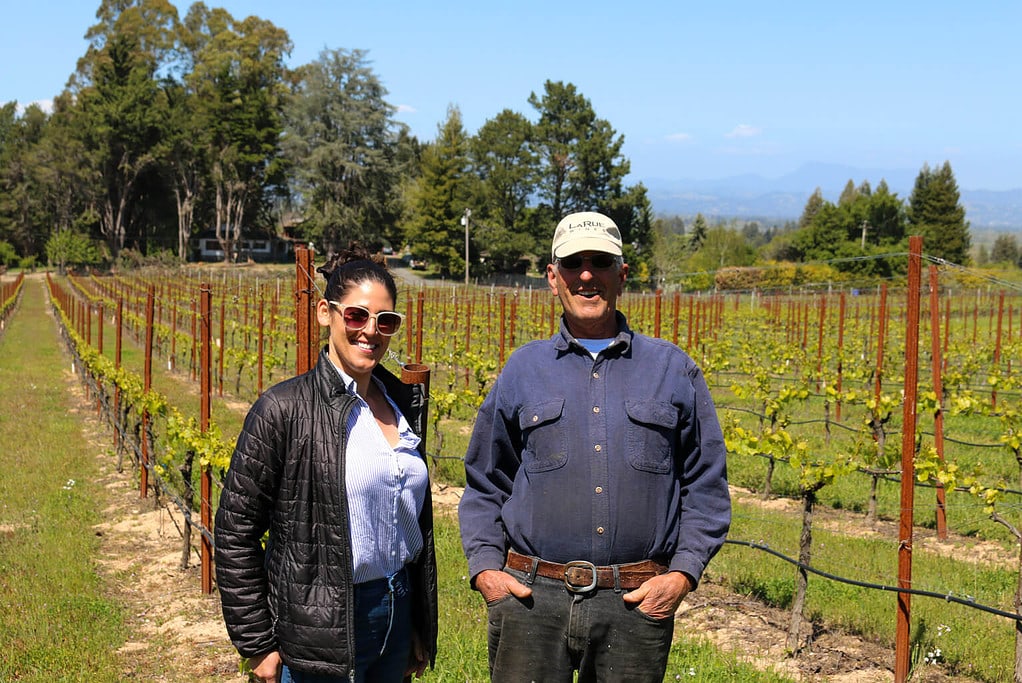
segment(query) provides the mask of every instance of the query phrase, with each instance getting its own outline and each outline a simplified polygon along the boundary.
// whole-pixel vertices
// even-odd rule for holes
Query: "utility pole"
[[[861,236],[861,250],[865,251],[865,246],[867,230],[868,226],[868,221],[864,219],[861,226],[862,231]]]
[[[461,222],[465,229],[465,284],[468,285],[470,276],[469,269],[469,261],[470,257],[469,252],[469,233],[471,210],[472,209],[466,208],[465,213],[461,220]]]

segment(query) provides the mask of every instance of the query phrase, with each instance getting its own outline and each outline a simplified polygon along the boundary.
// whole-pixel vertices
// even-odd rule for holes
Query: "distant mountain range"
[[[671,180],[655,178],[643,180],[655,214],[690,216],[701,213],[707,218],[740,218],[767,221],[798,220],[810,195],[819,187],[825,199],[836,202],[850,178],[857,187],[865,180],[874,188],[884,179],[892,192],[907,201],[920,170],[900,169],[863,169],[831,164],[811,163],[776,179],[750,174],[711,180]],[[962,203],[966,210],[966,217],[972,228],[1007,232],[1022,231],[1022,188],[1007,191],[963,190],[959,184]]]

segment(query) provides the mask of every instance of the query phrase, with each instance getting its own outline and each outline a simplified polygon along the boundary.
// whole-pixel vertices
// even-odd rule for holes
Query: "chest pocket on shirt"
[[[626,445],[629,462],[635,469],[660,474],[665,474],[671,471],[673,451],[679,418],[676,407],[667,402],[644,400],[625,400],[625,407],[629,420]]]
[[[552,470],[563,466],[567,460],[567,444],[561,419],[564,405],[563,398],[546,402],[524,405],[519,416],[519,424],[524,444],[522,459],[527,472],[539,472]]]

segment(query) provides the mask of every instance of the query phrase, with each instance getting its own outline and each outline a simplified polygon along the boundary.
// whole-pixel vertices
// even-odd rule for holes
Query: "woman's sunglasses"
[[[590,256],[583,256],[579,254],[573,254],[563,257],[558,258],[557,262],[559,266],[567,270],[577,270],[581,268],[584,261],[588,261],[593,270],[606,270],[614,266],[618,259],[613,255],[605,253],[598,253]]]
[[[375,319],[376,330],[383,336],[393,336],[399,329],[403,319],[403,314],[392,311],[383,311],[373,314],[367,308],[357,305],[345,305],[329,299],[328,303],[333,306],[341,313],[346,329],[353,331],[359,331],[366,327],[370,319]]]

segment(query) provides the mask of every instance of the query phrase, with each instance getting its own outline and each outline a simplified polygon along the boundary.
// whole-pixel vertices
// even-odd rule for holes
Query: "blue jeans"
[[[674,616],[662,620],[652,619],[622,600],[623,593],[610,589],[598,589],[580,595],[568,592],[563,581],[537,576],[530,586],[525,572],[504,569],[532,590],[532,596],[525,601],[509,596],[488,606],[488,634],[490,675],[494,683],[532,681],[547,683],[571,683],[574,669],[578,671],[578,682],[617,681],[632,683],[661,683],[665,674],[674,628]]]
[[[403,569],[392,577],[355,585],[355,683],[401,683],[409,663],[412,636],[411,589],[406,570]],[[352,678],[304,673],[284,666],[280,683],[351,683]]]

